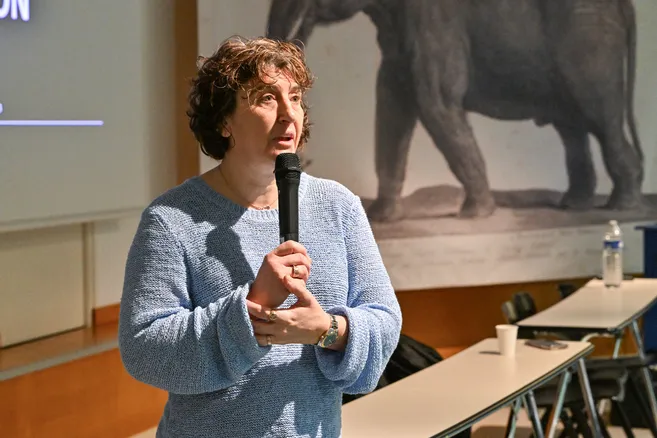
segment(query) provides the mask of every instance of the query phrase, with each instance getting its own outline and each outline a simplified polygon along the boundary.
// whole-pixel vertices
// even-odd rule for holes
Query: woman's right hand
[[[292,276],[307,282],[310,273],[311,261],[304,246],[297,242],[289,240],[283,243],[271,252],[265,256],[262,264],[254,281],[251,286],[247,299],[269,308],[275,308],[282,304],[290,293],[286,287],[284,280],[286,275]],[[295,267],[297,275],[294,275]]]

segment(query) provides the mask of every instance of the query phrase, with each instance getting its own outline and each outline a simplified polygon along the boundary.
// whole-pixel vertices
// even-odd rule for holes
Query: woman
[[[302,53],[294,44],[263,39],[229,39],[210,57],[202,60],[190,94],[189,123],[205,154],[221,161],[217,167],[174,188],[156,199],[144,212],[128,257],[121,307],[119,346],[126,369],[136,379],[168,391],[170,395],[158,428],[157,437],[339,437],[341,428],[340,415],[342,393],[365,393],[373,390],[399,339],[401,322],[399,306],[359,199],[341,184],[302,173],[299,189],[299,242],[279,243],[277,192],[273,171],[277,154],[298,151],[309,138],[309,122],[303,96],[313,83]]]

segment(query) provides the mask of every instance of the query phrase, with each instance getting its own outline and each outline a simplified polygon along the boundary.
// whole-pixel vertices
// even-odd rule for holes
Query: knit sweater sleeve
[[[316,347],[316,354],[321,372],[345,392],[353,394],[370,392],[374,390],[399,340],[402,318],[400,308],[362,205],[359,199],[355,198],[345,225],[345,229],[349,283],[348,303],[326,310],[330,313],[344,316],[348,320],[349,330],[348,342],[344,353]]]
[[[247,311],[245,300],[250,284],[245,284],[221,294],[221,298],[205,307],[194,306],[190,297],[190,282],[183,247],[158,216],[147,209],[143,215],[128,255],[120,311],[119,334],[119,347],[124,366],[131,375],[138,380],[173,393],[186,394],[199,394],[218,390],[232,385],[263,356],[268,352],[269,348],[258,346]]]

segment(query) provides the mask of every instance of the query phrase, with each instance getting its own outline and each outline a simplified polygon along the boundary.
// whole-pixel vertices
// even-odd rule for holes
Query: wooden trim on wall
[[[96,327],[101,325],[112,324],[117,324],[119,320],[120,304],[116,302],[116,304],[109,305],[93,309],[93,326]]]
[[[176,148],[176,179],[178,184],[191,177],[200,174],[199,148],[196,141],[188,126],[188,119],[186,115],[187,106],[187,98],[189,90],[189,79],[196,74],[196,61],[198,53],[197,0],[175,0],[174,8],[175,60],[175,70],[174,77],[176,93],[175,100]]]
[[[94,246],[95,242],[95,225],[92,221],[82,224],[83,254],[83,281],[84,295],[83,299],[84,313],[84,327],[90,327],[95,325],[94,313],[96,292],[95,284],[96,280],[95,265],[95,250]]]

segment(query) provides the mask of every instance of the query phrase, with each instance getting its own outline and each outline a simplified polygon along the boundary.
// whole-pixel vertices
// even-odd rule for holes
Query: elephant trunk
[[[306,43],[311,33],[315,23],[313,17],[314,1],[304,0],[273,0],[270,9],[267,27],[267,37],[281,40],[292,41],[301,46]]]

